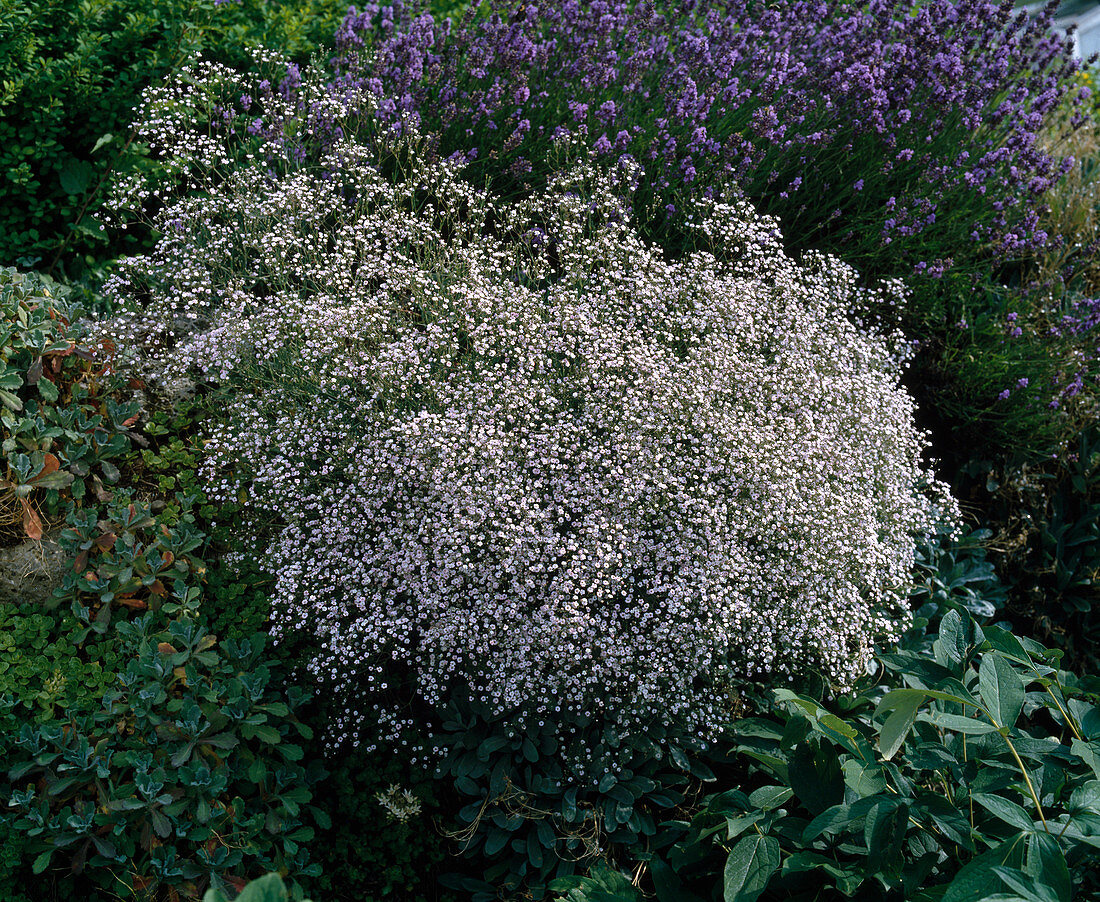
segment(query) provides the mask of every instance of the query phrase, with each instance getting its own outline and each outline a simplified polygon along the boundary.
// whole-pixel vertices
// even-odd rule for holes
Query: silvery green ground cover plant
[[[240,385],[230,424],[210,437],[210,476],[284,525],[262,555],[276,576],[273,632],[312,631],[318,650],[309,670],[346,700],[332,727],[333,741],[373,741],[364,731],[376,713],[391,736],[416,722],[392,696],[394,667],[409,669],[414,697],[435,707],[461,691],[514,718],[586,711],[631,734],[656,721],[707,735],[721,723],[736,679],[789,677],[812,665],[843,686],[859,675],[875,640],[898,634],[916,537],[951,515],[951,503],[922,462],[924,444],[898,380],[905,343],[850,324],[848,312],[898,301],[899,285],[860,290],[854,271],[822,256],[797,264],[783,253],[774,223],[742,203],[702,202],[693,231],[700,249],[676,262],[643,243],[632,223],[629,196],[639,172],[627,162],[608,172],[581,158],[532,197],[511,202],[472,189],[453,163],[432,162],[415,139],[384,134],[336,144],[315,163],[296,154],[255,156],[228,130],[210,132],[203,112],[246,90],[222,67],[206,66],[147,98],[146,135],[201,193],[162,194],[156,250],[126,262],[107,292],[123,313],[107,325],[108,335],[137,352],[135,370],[163,381],[193,376]],[[295,97],[330,97],[306,72]],[[131,182],[123,202],[141,202],[143,187]]]

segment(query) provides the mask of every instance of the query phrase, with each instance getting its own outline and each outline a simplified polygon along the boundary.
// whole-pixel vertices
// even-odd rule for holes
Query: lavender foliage
[[[646,168],[658,224],[675,220],[685,194],[711,194],[724,185],[737,184],[760,210],[778,215],[793,246],[835,250],[867,271],[936,275],[979,252],[1008,258],[1044,244],[1048,237],[1039,225],[1043,194],[1071,164],[1043,151],[1036,140],[1049,114],[1066,101],[1081,106],[1089,91],[1073,81],[1079,67],[1066,40],[1049,30],[1053,6],[1031,21],[1008,0],[876,0],[862,5],[839,0],[700,0],[669,4],[620,0],[578,0],[544,5],[508,0],[476,6],[456,27],[399,0],[352,9],[338,33],[337,85],[361,87],[381,98],[377,115],[398,128],[404,117],[437,135],[441,154],[464,158],[478,178],[507,172],[509,185],[527,190],[553,170],[552,141],[563,136],[578,136],[609,162],[628,155]]]

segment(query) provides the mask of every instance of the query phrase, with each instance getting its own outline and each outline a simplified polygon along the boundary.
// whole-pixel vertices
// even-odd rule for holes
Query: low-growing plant
[[[996,463],[977,459],[965,472],[970,494],[986,507],[996,534],[990,545],[990,557],[1010,594],[1006,611],[1019,623],[1030,624],[1028,632],[1064,649],[1074,667],[1086,672],[1095,669],[1100,645],[1099,593],[1100,589],[1100,455],[1095,428],[1084,431],[1074,444],[1044,461]]]
[[[293,898],[279,874],[275,873],[270,873],[248,883],[234,899],[233,902],[292,902]],[[203,896],[203,902],[230,902],[229,898],[221,890],[210,890]],[[302,902],[310,902],[310,900],[302,900]]]
[[[937,536],[918,549],[914,570],[914,583],[909,596],[916,618],[932,623],[949,610],[958,609],[965,610],[980,621],[991,618],[1006,605],[1007,591],[998,578],[992,563],[988,559],[986,544],[994,533],[988,529],[971,530],[957,535],[945,526],[937,530]]]
[[[304,696],[291,690],[285,700],[270,689],[271,673],[261,660],[265,637],[220,643],[186,616],[161,621],[149,612],[138,619],[115,624],[114,633],[126,663],[102,697],[102,706],[93,713],[68,712],[48,722],[24,725],[6,755],[5,821],[26,836],[35,874],[65,861],[66,871],[122,898],[156,899],[195,894],[211,883],[219,887],[257,870],[279,868],[299,876],[312,874],[305,847],[314,834],[310,821],[327,822],[322,812],[310,807],[312,774],[299,764],[303,753],[295,738],[307,729],[288,716]]]
[[[44,722],[54,719],[60,712],[87,709],[112,681],[121,663],[118,650],[98,635],[83,643],[77,642],[81,624],[75,617],[43,612],[39,604],[0,606],[0,696],[8,696],[14,719],[0,730],[6,735],[19,724]]]
[[[81,625],[72,617],[43,612],[40,604],[30,603],[25,605],[6,604],[0,607],[0,758],[6,760],[12,752],[13,743],[22,726],[51,722],[62,712],[73,714],[94,710],[106,689],[114,680],[120,665],[118,647],[96,636],[79,647],[73,638]],[[0,825],[0,898],[14,902],[30,902],[25,895],[34,881],[29,875],[29,837],[6,821]]]
[[[69,519],[68,526],[60,535],[60,542],[72,561],[54,595],[54,602],[68,602],[74,614],[86,623],[90,631],[103,634],[120,608],[132,611],[158,610],[165,604],[192,604],[200,595],[206,565],[192,553],[201,547],[206,537],[195,527],[189,511],[192,499],[181,496],[182,518],[172,526],[155,516],[148,505],[136,503],[130,491],[119,489],[103,509],[95,508],[74,512]]]
[[[138,404],[120,402],[108,392],[112,347],[91,340],[78,321],[81,309],[66,302],[66,289],[39,275],[0,268],[0,431],[4,461],[3,488],[0,492],[0,526],[8,543],[23,537],[40,539],[48,525],[61,519],[66,501],[81,504],[86,495],[104,496],[107,487],[120,481],[119,462],[130,447],[128,428],[137,420]]]
[[[311,894],[335,902],[380,902],[391,898],[409,902],[455,902],[463,897],[440,887],[439,875],[453,869],[452,846],[443,834],[454,819],[455,798],[424,763],[410,764],[410,755],[383,750],[368,752],[365,746],[323,755],[328,777],[313,788],[315,805],[324,809],[333,822],[329,829],[319,829],[311,849],[311,860],[318,864],[322,872],[307,882]],[[321,756],[320,739],[327,725],[321,697],[313,710],[301,714],[306,722],[317,725],[318,736],[311,748]]]
[[[61,541],[72,563],[55,595],[72,612],[50,618],[50,642],[15,628],[0,665],[15,691],[3,696],[0,732],[5,772],[0,782],[3,829],[17,833],[34,872],[56,878],[59,897],[75,898],[94,887],[122,898],[156,900],[195,898],[206,886],[225,887],[266,868],[305,877],[314,873],[305,846],[313,837],[313,823],[328,825],[323,813],[309,805],[312,785],[321,774],[315,763],[304,767],[302,741],[312,734],[292,713],[309,695],[296,687],[281,692],[264,657],[265,635],[221,641],[203,628],[200,613],[204,566],[195,553],[204,539],[193,525],[188,498],[180,499],[181,517],[158,519],[120,488],[100,509],[72,510]],[[48,675],[51,657],[36,661],[37,673],[30,672],[22,660],[36,648],[59,659]],[[41,628],[46,614],[23,621],[23,627]]]

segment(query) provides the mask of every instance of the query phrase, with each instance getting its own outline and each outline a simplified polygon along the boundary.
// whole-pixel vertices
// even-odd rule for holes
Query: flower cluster
[[[684,193],[705,193],[730,182],[741,187],[760,209],[780,216],[789,234],[813,236],[804,246],[857,248],[860,265],[910,249],[906,261],[934,277],[951,265],[952,245],[980,245],[1007,257],[1047,241],[1037,218],[1042,196],[1067,167],[1037,145],[1042,124],[1070,93],[1089,94],[1074,78],[1078,67],[1069,43],[1049,29],[1053,6],[1031,21],[1008,0],[874,0],[866,5],[837,0],[705,0],[679,5],[623,0],[572,0],[556,5],[507,0],[476,6],[456,28],[399,0],[351,11],[337,35],[339,85],[364,87],[382,99],[376,113],[389,123],[408,115],[439,136],[441,150],[519,179],[545,174],[553,140],[577,134],[609,161],[628,153],[645,168],[672,212]],[[919,237],[948,228],[953,234],[930,250]]]
[[[402,677],[432,707],[463,691],[502,714],[552,722],[560,711],[585,712],[630,733],[655,720],[707,732],[719,725],[733,680],[751,677],[781,678],[815,667],[841,685],[861,673],[874,640],[898,633],[915,541],[949,505],[921,461],[925,443],[913,424],[913,404],[897,385],[903,345],[852,325],[845,312],[897,293],[897,285],[861,290],[853,270],[820,255],[798,264],[783,253],[775,224],[742,202],[704,201],[695,208],[696,251],[674,261],[641,240],[626,202],[639,174],[629,162],[607,171],[583,157],[530,197],[509,201],[472,188],[457,165],[432,161],[413,137],[382,136],[371,142],[338,142],[318,162],[277,173],[262,159],[209,180],[204,195],[167,199],[157,215],[158,245],[149,256],[132,259],[107,289],[125,314],[106,326],[120,346],[141,349],[143,370],[236,383],[240,391],[208,444],[213,496],[249,494],[253,506],[283,524],[264,555],[277,579],[272,605],[276,637],[307,630],[316,640],[311,672],[341,696],[332,741],[359,740],[372,707],[396,737],[411,709],[393,694]],[[207,132],[160,129],[168,154],[198,160],[212,153]]]
[[[403,823],[418,815],[422,809],[422,805],[418,797],[409,789],[402,789],[398,784],[391,784],[386,791],[377,793],[375,799],[393,820]]]

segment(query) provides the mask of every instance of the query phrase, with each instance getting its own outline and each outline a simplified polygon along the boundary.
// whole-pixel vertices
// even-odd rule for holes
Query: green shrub
[[[172,527],[153,515],[150,508],[135,502],[130,490],[119,490],[104,508],[72,512],[68,527],[60,534],[60,542],[74,564],[64,572],[61,586],[54,593],[54,600],[69,603],[75,615],[85,622],[89,632],[105,633],[114,615],[121,607],[132,611],[158,610],[164,605],[197,604],[206,567],[192,552],[203,544],[205,537],[195,526],[189,511],[193,499],[185,497],[178,498],[185,515]]]
[[[972,499],[987,509],[987,522],[997,530],[990,557],[1011,594],[1005,611],[1042,641],[1062,646],[1073,666],[1084,672],[1095,672],[1100,659],[1100,433],[1095,427],[1085,430],[1069,448],[1039,463],[974,460],[963,473]]]
[[[716,762],[720,790],[706,797],[691,819],[667,824],[660,851],[649,860],[649,877],[659,902],[698,900],[816,900],[850,898],[894,898],[917,902],[976,902],[985,898],[1070,900],[1076,884],[1094,879],[1100,829],[1100,679],[1079,678],[1057,668],[1060,654],[994,625],[982,627],[957,609],[944,615],[930,652],[908,648],[879,655],[879,670],[856,693],[825,702],[820,695],[780,689],[763,715],[734,722]],[[630,885],[609,888],[606,874],[558,880],[552,886],[572,901],[640,899]]]
[[[944,525],[934,540],[918,546],[914,571],[914,585],[910,592],[910,599],[918,619],[935,620],[951,609],[962,609],[979,619],[991,618],[1005,606],[1007,594],[987,556],[985,544],[993,535],[989,529],[971,530],[956,536]]]
[[[73,640],[79,626],[77,620],[70,615],[59,617],[32,605],[0,607],[0,696],[8,696],[17,723],[42,723],[54,719],[60,712],[87,711],[94,707],[122,663],[117,649],[98,635],[82,645]],[[0,725],[4,735],[10,734],[9,725]]]
[[[92,343],[76,322],[82,310],[66,302],[66,291],[48,279],[7,268],[0,270],[0,424],[5,482],[0,498],[0,534],[10,541],[27,536],[40,539],[46,524],[62,515],[64,501],[82,502],[88,493],[99,496],[120,479],[119,461],[130,446],[127,427],[137,419],[137,403],[119,403],[107,393],[111,346]]]
[[[136,246],[134,237],[118,236],[108,248],[95,216],[107,175],[118,166],[138,165],[144,156],[131,142],[130,119],[143,87],[171,72],[182,60],[200,53],[235,65],[246,64],[250,47],[269,46],[302,60],[329,40],[347,5],[343,0],[242,0],[220,4],[214,0],[27,0],[0,8],[0,264],[38,258],[50,272],[76,274],[86,266]]]
[[[72,639],[79,623],[71,616],[60,617],[42,611],[38,605],[0,606],[0,755],[6,759],[14,739],[23,724],[39,724],[51,721],[62,712],[73,714],[93,711],[107,687],[114,679],[120,664],[117,647],[95,636],[80,649]],[[7,902],[27,902],[22,892],[32,885],[26,875],[28,836],[7,822],[0,824],[0,897]]]

